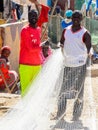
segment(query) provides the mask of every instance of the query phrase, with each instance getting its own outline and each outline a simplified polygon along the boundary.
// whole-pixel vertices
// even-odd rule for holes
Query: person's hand
[[[49,46],[43,46],[42,49],[43,54],[45,58],[48,57]]]
[[[62,44],[60,44],[60,47],[63,48],[65,46]]]
[[[40,13],[41,9],[41,4],[36,0],[28,0],[32,3],[36,5],[35,6],[38,12]]]

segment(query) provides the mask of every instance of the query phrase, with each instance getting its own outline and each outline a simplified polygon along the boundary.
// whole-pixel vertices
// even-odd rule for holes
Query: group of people
[[[78,10],[73,11],[69,10],[66,12],[66,16],[72,20],[70,24],[68,24],[68,28],[64,20],[62,22],[63,31],[61,35],[60,44],[61,50],[63,54],[65,60],[64,64],[65,64],[63,77],[63,81],[59,96],[58,105],[58,109],[57,113],[56,118],[58,118],[65,112],[66,108],[67,100],[66,91],[70,90],[73,88],[78,93],[77,95],[77,99],[75,100],[73,112],[73,118],[78,118],[81,114],[83,106],[84,83],[86,75],[86,64],[87,60],[91,47],[91,38],[90,34],[87,29],[80,25],[83,18],[82,13]],[[29,89],[31,83],[36,77],[41,70],[43,64],[46,59],[49,55],[49,49],[50,49],[48,41],[47,41],[43,44],[41,44],[41,27],[38,26],[38,21],[39,17],[37,11],[33,9],[28,14],[28,20],[29,24],[22,28],[20,38],[20,49],[19,68],[19,72],[21,87],[21,95],[25,97],[25,95]],[[36,0],[29,0],[32,1],[37,7],[42,6]],[[48,13],[48,8],[47,11]]]
[[[24,96],[27,92],[30,86],[31,80],[33,83],[33,81],[37,75],[40,71],[47,58],[51,53],[51,51],[48,39],[46,32],[43,40],[42,38],[41,40],[41,36],[43,29],[43,23],[47,22],[48,18],[48,15],[49,7],[42,5],[37,1],[35,0],[30,0],[31,2],[35,4],[35,5],[38,10],[33,9],[29,11],[28,16],[28,20],[29,24],[22,28],[24,29],[21,30],[20,39],[20,46],[19,63],[19,75],[21,87],[21,95]],[[6,55],[5,53],[7,60],[11,52],[10,50],[9,55]],[[6,88],[5,82],[3,80],[3,85]],[[5,46],[5,47],[7,51],[9,50],[8,47]],[[3,60],[2,54],[2,50],[1,53],[1,57]],[[6,76],[5,78],[4,76],[5,80],[7,80]],[[8,83],[7,81],[8,86],[11,86]],[[44,39],[47,40],[43,42]],[[6,68],[8,72],[10,71]],[[3,70],[0,71],[4,72]],[[47,16],[44,16],[45,15]],[[1,77],[2,79],[2,76]]]

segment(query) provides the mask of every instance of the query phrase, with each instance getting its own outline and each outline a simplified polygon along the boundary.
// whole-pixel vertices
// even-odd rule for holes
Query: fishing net
[[[0,119],[0,130],[38,130],[42,129],[45,130],[49,128],[50,114],[53,110],[54,105],[53,104],[54,100],[55,102],[54,96],[54,94],[56,99],[57,95],[57,91],[56,93],[58,87],[56,86],[60,85],[61,79],[62,78],[59,78],[62,72],[63,57],[62,56],[60,52],[60,50],[56,50],[50,58],[48,62],[44,65],[42,70],[40,74],[38,76],[35,82],[31,84],[31,88],[26,96],[15,106],[13,106],[13,110],[12,108],[5,116]],[[59,59],[61,60],[57,60],[57,56]],[[4,125],[5,124],[7,125]]]
[[[62,17],[59,15],[53,15],[51,19],[50,20],[48,27],[48,35],[51,40],[52,43],[57,44],[60,40],[61,35],[62,31],[61,24]]]
[[[90,31],[92,40],[92,44],[94,49],[94,51],[98,53],[98,20],[95,20],[90,18],[86,18],[85,20],[85,24],[86,28]]]
[[[65,67],[64,62],[64,58],[61,52],[61,49],[56,49],[50,57],[43,67],[41,72],[38,76],[36,80],[31,85],[30,89],[25,97],[17,104],[2,117],[0,119],[0,130],[51,130],[55,129],[76,130],[81,130],[79,129],[88,130],[96,130],[95,118],[96,116],[94,105],[92,90],[91,83],[91,68],[87,66],[87,73],[86,70],[86,66],[81,67],[77,68],[78,67],[74,68]],[[77,121],[76,119],[77,117],[81,118]],[[56,118],[53,118],[54,114],[56,115]],[[86,78],[85,82],[84,83],[85,76]],[[71,117],[75,117],[74,119]]]

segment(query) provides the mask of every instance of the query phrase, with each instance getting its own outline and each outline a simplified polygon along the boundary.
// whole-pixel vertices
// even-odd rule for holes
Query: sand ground
[[[92,92],[94,104],[94,108],[91,109],[94,109],[96,110],[96,124],[98,129],[98,64],[93,64],[91,67],[91,82]],[[9,109],[13,108],[13,107],[21,98],[21,96],[19,95],[4,93],[0,93],[0,116],[4,115]],[[88,107],[87,103],[88,104],[87,102],[86,104],[87,106],[85,107]],[[90,91],[88,90],[86,90],[86,92],[87,94],[87,91]],[[87,117],[89,115],[86,115],[86,119]],[[87,88],[89,89],[89,87]],[[69,114],[70,116],[70,113]]]
[[[1,116],[6,113],[9,109],[13,107],[13,105],[15,105],[21,98],[21,96],[19,95],[10,94],[6,93],[0,93],[0,116]],[[98,129],[98,64],[93,64],[91,67],[91,79],[92,83],[91,81],[93,93],[93,97],[96,111],[96,124]],[[46,0],[42,0],[41,2],[46,4]]]

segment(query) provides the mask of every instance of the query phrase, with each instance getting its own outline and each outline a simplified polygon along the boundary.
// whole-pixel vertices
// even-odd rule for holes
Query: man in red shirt
[[[20,66],[19,68],[20,74],[21,88],[22,94],[23,96],[26,92],[30,83],[30,81],[34,79],[38,73],[40,71],[42,62],[41,51],[40,40],[41,32],[41,28],[39,27],[37,27],[38,15],[36,11],[35,10],[31,10],[28,15],[28,18],[29,24],[22,29],[21,34],[20,51],[20,57],[19,62]]]
[[[21,32],[20,47],[20,52],[19,65],[20,63],[19,69],[20,77],[21,89],[21,93],[23,97],[27,92],[29,88],[31,83],[35,78],[39,72],[40,72],[43,61],[42,53],[41,40],[41,27],[40,27],[38,26],[40,22],[40,26],[42,25],[42,20],[41,22],[39,21],[40,15],[38,18],[38,13],[35,9],[31,10],[28,14],[28,20],[29,24],[22,28]],[[35,3],[34,4],[39,6],[38,2],[36,0],[31,2]],[[41,14],[40,14],[41,16],[43,15]],[[43,23],[45,21],[44,19]],[[48,8],[47,11],[48,13]],[[43,8],[42,9],[43,11]]]

